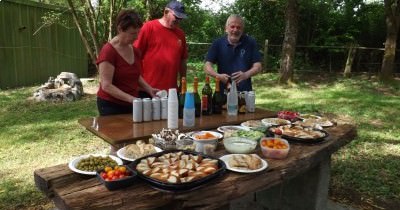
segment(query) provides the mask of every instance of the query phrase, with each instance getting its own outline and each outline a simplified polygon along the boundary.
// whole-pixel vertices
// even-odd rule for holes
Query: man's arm
[[[205,73],[211,76],[219,79],[219,80],[225,84],[228,82],[230,76],[226,74],[220,74],[215,71],[213,67],[214,64],[212,62],[208,61],[206,61],[204,67],[204,69]]]
[[[182,78],[182,77],[186,77],[187,71],[187,60],[185,59],[184,58],[181,62],[181,66],[179,74],[180,82]]]

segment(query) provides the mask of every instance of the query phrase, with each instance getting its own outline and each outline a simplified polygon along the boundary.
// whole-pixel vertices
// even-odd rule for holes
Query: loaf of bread
[[[242,168],[252,170],[258,169],[262,167],[262,163],[260,158],[257,155],[253,154],[239,154],[237,155],[232,155],[230,159],[228,161],[229,166],[231,167],[238,168]]]

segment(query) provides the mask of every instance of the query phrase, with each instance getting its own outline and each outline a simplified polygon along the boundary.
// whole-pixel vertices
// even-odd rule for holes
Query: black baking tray
[[[100,173],[104,171],[105,170],[100,170],[96,172],[96,175],[99,181],[104,184],[107,189],[111,191],[114,190],[120,189],[133,185],[137,179],[137,175],[136,171],[133,170],[128,167],[126,167],[127,169],[131,174],[131,175],[117,180],[109,181],[104,180],[101,176]]]
[[[226,167],[225,163],[221,160],[217,158],[202,154],[197,152],[186,150],[166,150],[161,152],[156,153],[137,159],[128,165],[129,168],[135,171],[138,177],[146,181],[151,185],[157,189],[164,191],[171,192],[182,192],[192,190],[196,188],[200,187],[208,183],[212,180],[223,175],[226,171]],[[136,170],[136,166],[139,164],[142,159],[146,159],[148,157],[158,157],[164,154],[169,153],[174,153],[177,152],[182,152],[185,154],[201,155],[204,158],[208,158],[218,160],[218,168],[216,172],[200,179],[195,180],[190,182],[173,184],[174,183],[166,183],[149,177],[143,174]]]
[[[313,129],[313,130],[321,132],[325,134],[325,136],[317,138],[301,138],[285,135],[280,135],[280,137],[292,142],[304,143],[309,144],[313,144],[321,142],[326,140],[329,135],[329,133],[324,130],[318,129]],[[274,135],[276,134],[272,131],[271,130],[281,126],[272,126],[267,129],[267,136],[272,137],[276,136]],[[290,126],[294,126],[296,125],[292,125]]]

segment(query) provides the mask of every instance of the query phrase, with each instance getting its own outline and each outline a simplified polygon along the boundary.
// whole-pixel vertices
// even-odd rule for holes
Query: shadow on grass
[[[15,210],[16,209],[50,209],[52,205],[44,195],[37,190],[34,186],[30,185],[24,186],[22,189],[20,183],[26,181],[24,180],[12,178],[5,179],[0,182],[0,209],[6,210],[11,209]]]
[[[398,209],[400,205],[400,187],[397,183],[400,176],[400,172],[398,170],[400,167],[400,156],[396,155],[374,156],[375,157],[367,156],[350,156],[350,158],[340,158],[342,154],[339,154],[334,160],[332,167],[331,192],[331,196],[338,198],[342,202],[362,205],[362,206],[375,209]],[[368,200],[373,200],[373,202],[368,202]],[[373,190],[374,195],[370,194]]]

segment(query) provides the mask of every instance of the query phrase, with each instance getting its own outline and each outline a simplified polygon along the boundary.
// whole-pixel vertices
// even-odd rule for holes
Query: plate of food
[[[299,118],[303,120],[310,119],[320,119],[321,117],[317,115],[311,114],[301,114],[300,113]]]
[[[288,120],[283,119],[279,118],[265,118],[260,121],[266,126],[269,127],[275,125],[287,125],[292,123]]]
[[[327,118],[323,117],[321,117],[317,119],[305,119],[304,122],[310,123],[314,123],[319,125],[323,127],[329,127],[334,125],[334,123]]]
[[[217,128],[218,131],[222,133],[225,133],[227,130],[227,132],[231,132],[239,130],[249,130],[249,128],[247,127],[236,125],[229,125],[225,126],[221,126]]]
[[[77,173],[88,175],[96,175],[96,171],[103,169],[107,166],[113,167],[117,165],[122,165],[123,163],[121,159],[117,157],[112,155],[90,154],[88,155],[83,155],[75,158],[71,161],[70,161],[68,165],[71,170]]]
[[[269,136],[273,136],[272,137],[276,135],[288,140],[291,141],[306,143],[314,143],[323,141],[326,137],[330,136],[329,135],[326,131],[309,127],[305,127],[297,125],[285,125],[281,126],[273,126],[269,128],[268,129]]]
[[[136,144],[131,144],[126,146],[122,148],[117,151],[117,156],[123,160],[128,161],[133,161],[138,158],[149,155],[154,153],[164,151],[161,149],[151,144],[146,144],[144,141],[140,140],[135,143]]]
[[[242,123],[241,122],[241,126],[242,126],[246,127],[252,130],[256,130],[261,132],[265,132],[266,128],[266,126],[260,121],[262,120],[249,120],[247,121],[246,121]]]
[[[219,158],[226,163],[226,167],[227,169],[233,171],[241,173],[254,173],[259,172],[264,170],[268,167],[268,163],[257,155],[255,154],[228,154],[230,155],[225,155]]]
[[[217,140],[222,138],[224,136],[221,133],[213,131],[198,131],[200,132],[195,132],[191,134],[191,138],[196,141],[205,140]]]
[[[178,192],[194,189],[224,174],[226,167],[225,163],[221,160],[199,153],[185,150],[169,150],[150,155],[137,159],[127,166],[137,172],[137,175],[148,182],[153,186],[158,189],[169,191]]]

